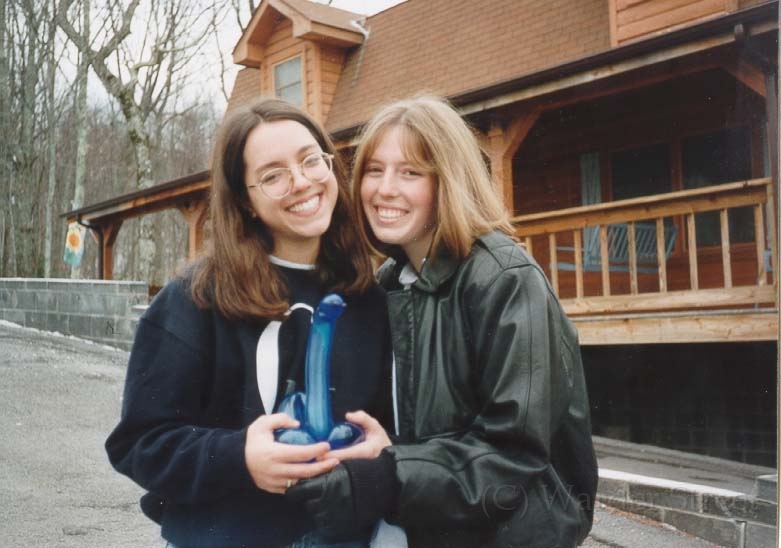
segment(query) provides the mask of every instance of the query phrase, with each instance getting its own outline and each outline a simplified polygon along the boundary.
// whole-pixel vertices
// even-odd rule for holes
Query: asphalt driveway
[[[154,548],[164,546],[157,526],[142,515],[136,503],[142,491],[130,481],[112,470],[103,449],[104,439],[117,421],[128,353],[80,340],[24,328],[0,321],[0,433],[0,544],[4,547],[57,547]],[[591,548],[709,548],[713,545],[651,522],[601,506],[597,508],[594,530],[584,546]]]

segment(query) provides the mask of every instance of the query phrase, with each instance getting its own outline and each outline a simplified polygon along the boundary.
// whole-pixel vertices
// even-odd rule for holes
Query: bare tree
[[[204,48],[215,44],[207,38],[218,29],[210,18],[218,13],[218,24],[230,19],[232,0],[220,0],[215,4],[207,0],[57,0],[0,0],[0,229],[0,276],[66,276],[69,268],[57,258],[62,256],[66,228],[56,213],[206,168],[210,139],[219,116],[206,96],[187,90],[190,77],[202,78],[196,55],[208,55]],[[186,251],[186,226],[175,211],[140,222],[128,223],[116,243],[115,274],[162,284]],[[88,245],[80,273],[86,276],[96,275],[96,247]],[[107,100],[95,96],[86,78],[94,73],[109,93]]]
[[[57,192],[57,139],[59,115],[59,108],[61,101],[57,96],[57,69],[60,64],[64,50],[57,51],[57,28],[54,17],[54,6],[47,3],[44,8],[49,12],[45,16],[48,23],[45,46],[46,63],[44,68],[46,80],[45,87],[46,91],[45,96],[46,151],[47,177],[45,206],[43,247],[44,259],[44,277],[51,277],[52,271],[52,255],[54,227],[54,215],[55,199]]]
[[[43,0],[16,0],[5,4],[4,32],[8,47],[7,73],[3,77],[6,81],[8,95],[4,112],[9,113],[3,122],[6,148],[4,156],[11,160],[5,164],[8,187],[6,213],[8,240],[8,254],[6,271],[14,275],[39,275],[42,266],[39,251],[41,223],[39,219],[42,176],[42,160],[41,133],[46,130],[41,118],[42,76],[46,59],[45,41],[47,24]]]
[[[10,139],[11,130],[10,115],[10,80],[9,61],[10,41],[8,34],[8,11],[7,0],[0,0],[0,182],[2,182],[2,209],[0,213],[0,263],[3,269],[3,274],[7,274],[6,266],[9,262],[10,254],[7,246],[11,232],[10,228],[12,211],[10,205],[11,187],[10,183],[11,175],[11,162]]]
[[[76,30],[69,19],[75,0],[59,0],[58,23],[79,52],[87,57],[91,67],[107,91],[118,103],[125,119],[128,135],[135,154],[137,188],[149,188],[155,181],[152,164],[153,133],[150,129],[150,122],[177,114],[182,107],[177,102],[187,84],[191,61],[205,43],[209,28],[208,19],[210,9],[201,7],[198,2],[179,0],[150,0],[141,14],[145,33],[140,43],[130,45],[128,39],[132,23],[137,13],[140,0],[132,0],[124,9],[118,1],[106,5],[103,20],[111,23],[102,32],[103,41],[101,47],[93,47],[90,35]],[[143,279],[152,279],[155,258],[157,251],[153,236],[154,231],[150,220],[146,219],[139,224],[138,247],[138,275]]]
[[[87,151],[87,95],[89,68],[93,58],[85,51],[78,50],[78,64],[75,83],[76,92],[75,111],[76,130],[77,134],[75,157],[76,161],[74,179],[73,197],[71,203],[71,208],[76,209],[82,206],[84,202],[85,166]],[[81,0],[81,35],[87,38],[89,44],[91,5],[90,0]],[[71,268],[71,278],[76,279],[81,277],[81,268],[79,264]]]

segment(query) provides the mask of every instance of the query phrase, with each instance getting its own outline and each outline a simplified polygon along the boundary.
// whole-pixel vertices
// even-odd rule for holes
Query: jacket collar
[[[450,252],[443,247],[437,254],[426,261],[421,270],[420,275],[417,281],[414,285],[419,290],[430,293],[436,292],[440,287],[452,277],[458,268],[461,262],[451,255]]]
[[[448,251],[443,249],[435,256],[425,262],[417,281],[413,284],[415,288],[425,292],[433,293],[455,273],[460,263]],[[401,285],[399,281],[399,276],[407,261],[401,261],[389,257],[382,266],[378,269],[377,278],[380,285],[391,291],[401,289]]]
[[[454,275],[462,263],[469,259],[468,257],[460,261],[454,257],[448,250],[443,248],[435,257],[425,262],[418,280],[415,284],[415,287],[423,291],[431,293],[435,292]],[[506,235],[497,230],[492,230],[475,239],[470,254],[474,252],[475,246],[480,246],[486,249],[490,249],[505,244],[509,241]]]
[[[463,261],[459,261],[447,250],[442,248],[434,257],[425,262],[419,277],[414,285],[417,289],[430,293],[435,292],[454,275]],[[383,287],[395,289],[400,288],[398,277],[406,262],[390,258],[378,269],[377,278]],[[487,249],[501,244],[506,240],[506,236],[495,230],[477,238],[472,246],[481,245]]]

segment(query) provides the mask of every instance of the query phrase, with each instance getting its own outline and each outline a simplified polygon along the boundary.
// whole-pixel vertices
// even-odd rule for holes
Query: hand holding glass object
[[[337,294],[329,294],[324,297],[315,309],[309,333],[305,363],[305,392],[297,391],[286,396],[281,403],[278,411],[287,414],[301,423],[299,429],[282,429],[275,431],[275,439],[283,443],[301,445],[327,441],[333,449],[340,449],[364,440],[364,432],[360,427],[350,422],[333,423],[329,390],[330,380],[330,355],[335,323],[346,307],[344,300]]]

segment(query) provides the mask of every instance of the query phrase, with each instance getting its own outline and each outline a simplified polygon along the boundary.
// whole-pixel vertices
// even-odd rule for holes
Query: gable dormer
[[[278,96],[300,106],[321,122],[325,122],[332,103],[335,89],[343,68],[346,50],[361,44],[363,40],[360,24],[361,15],[304,0],[265,0],[256,11],[233,52],[234,63],[257,69],[259,77],[257,95]]]

